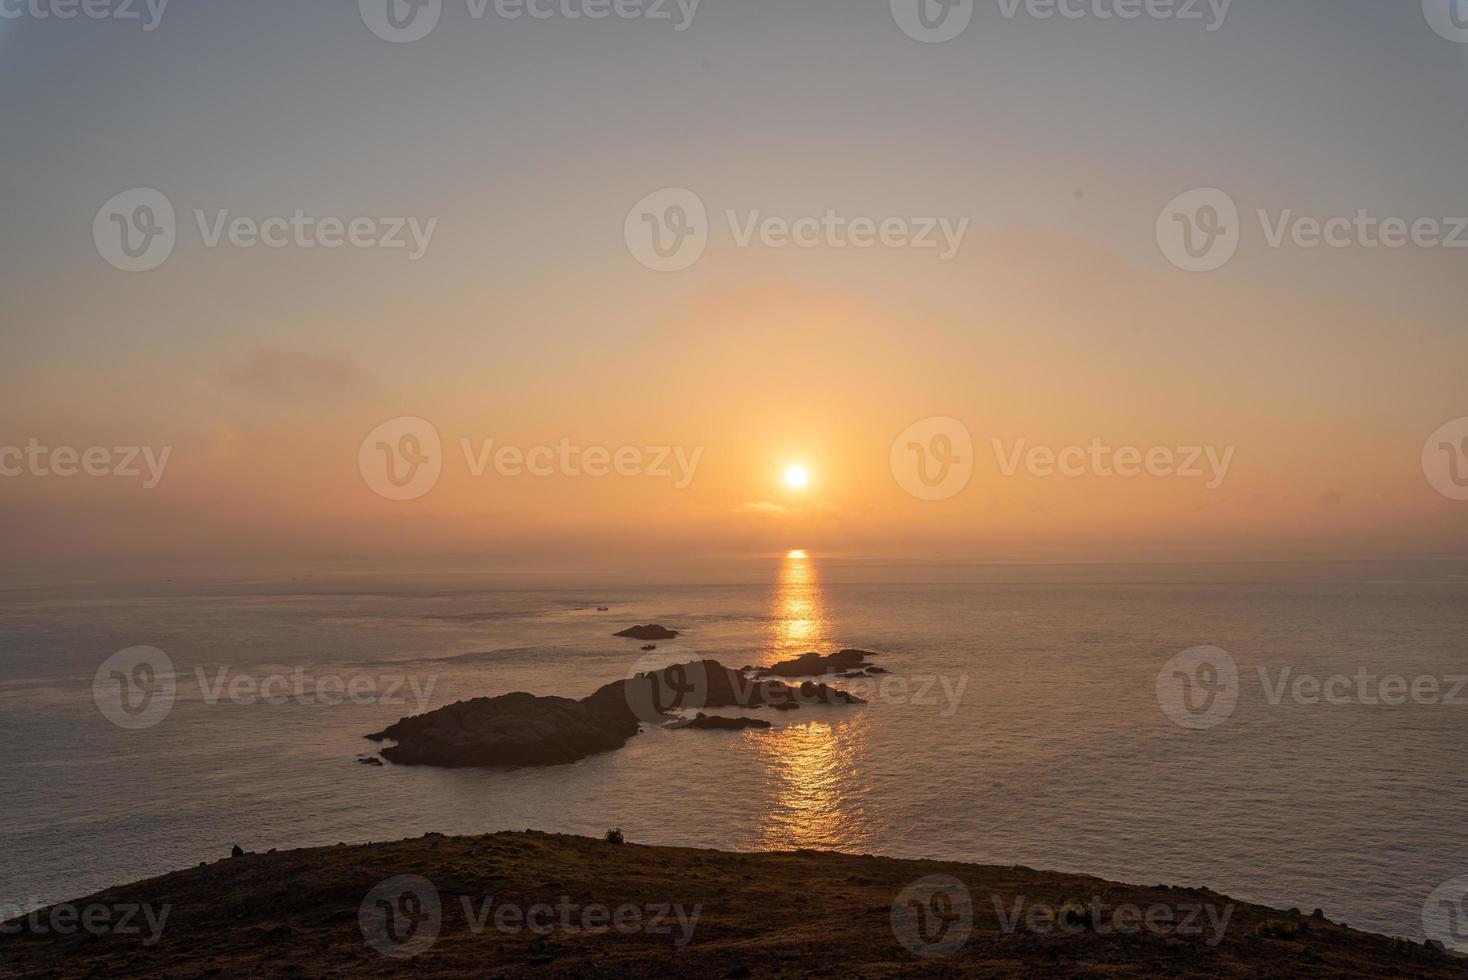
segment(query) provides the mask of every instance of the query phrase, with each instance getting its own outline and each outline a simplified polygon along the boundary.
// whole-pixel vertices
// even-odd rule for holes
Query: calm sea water
[[[1246,900],[1324,910],[1354,926],[1420,938],[1423,901],[1438,884],[1468,871],[1463,814],[1468,811],[1468,689],[1459,704],[1270,703],[1259,674],[1404,676],[1468,675],[1468,562],[1297,565],[1005,567],[868,563],[796,555],[710,567],[580,575],[345,578],[0,591],[0,806],[0,906],[50,903],[225,855],[235,842],[251,850],[525,828],[598,835],[614,825],[636,842],[752,849],[804,847],[1033,866],[1152,883],[1204,885]],[[360,737],[418,709],[409,686],[406,704],[241,703],[207,696],[216,680],[294,674],[433,684],[426,707],[517,690],[578,697],[627,674],[645,654],[614,630],[657,621],[686,631],[654,653],[671,661],[710,655],[733,667],[849,645],[877,651],[892,679],[868,706],[791,711],[766,732],[646,731],[621,750],[560,768],[484,772],[361,766],[355,758],[376,748]],[[93,699],[94,673],[116,651],[142,643],[164,650],[177,669],[174,708],[153,728],[126,731],[107,721]],[[1177,726],[1158,705],[1157,674],[1177,652],[1205,643],[1229,651],[1240,669],[1240,697],[1231,717],[1204,731]]]

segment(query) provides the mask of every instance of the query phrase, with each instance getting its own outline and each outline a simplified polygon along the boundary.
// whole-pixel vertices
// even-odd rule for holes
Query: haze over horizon
[[[702,4],[671,19],[482,17],[450,1],[433,33],[407,44],[375,37],[354,5],[170,5],[154,30],[110,20],[0,19],[0,173],[9,231],[0,242],[2,447],[151,448],[159,477],[94,477],[21,474],[0,479],[6,569],[20,575],[288,565],[366,568],[554,563],[619,555],[832,554],[1027,562],[1300,560],[1468,555],[1468,507],[1424,478],[1423,446],[1443,424],[1468,415],[1465,252],[1452,248],[1270,245],[1280,216],[1444,219],[1466,213],[1458,162],[1468,157],[1462,86],[1468,50],[1433,31],[1418,3],[1310,0],[1284,5],[1236,0],[1217,29],[1174,19],[1035,18],[980,1],[963,35],[932,45],[903,34],[888,3]],[[1159,213],[1194,188],[1222,189],[1242,215],[1237,256],[1206,274],[1181,271],[1159,247]],[[177,211],[177,247],[157,269],[126,273],[97,252],[109,200],[134,188],[157,189]],[[638,202],[669,188],[690,190],[707,210],[707,249],[685,269],[655,272],[631,243]],[[402,248],[231,245],[227,222],[296,216],[401,223]],[[413,500],[375,493],[362,455],[422,445],[369,434],[400,416],[426,420],[440,439],[440,475]],[[1099,443],[1108,449],[1199,451],[1199,475],[1102,476],[1089,455],[1074,475],[1007,460]],[[963,487],[931,500],[907,483],[894,456],[949,448],[932,419],[957,419],[972,440]],[[933,224],[934,248],[841,244],[854,219]],[[788,244],[759,221],[826,217],[843,222],[814,248]],[[550,476],[492,461],[504,446],[552,460]],[[606,448],[608,476],[584,474],[587,448]],[[642,472],[617,476],[616,450],[637,450]],[[578,451],[573,476],[558,447]]]

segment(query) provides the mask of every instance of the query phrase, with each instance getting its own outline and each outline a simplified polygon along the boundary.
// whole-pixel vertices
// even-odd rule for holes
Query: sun
[[[799,489],[805,487],[809,481],[809,473],[804,466],[797,464],[790,464],[785,471],[784,479],[787,486],[793,489]]]

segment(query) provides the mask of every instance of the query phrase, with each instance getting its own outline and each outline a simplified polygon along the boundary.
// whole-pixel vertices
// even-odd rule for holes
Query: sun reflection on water
[[[824,598],[815,565],[804,550],[797,549],[787,553],[780,567],[773,599],[769,662],[793,658],[816,648],[827,640],[830,628],[825,608]]]
[[[863,807],[863,772],[866,755],[866,723],[862,708],[806,706],[790,715],[820,715],[819,720],[794,720],[752,740],[762,757],[769,797],[758,827],[758,847],[770,849],[809,847],[848,849],[866,844],[871,838],[869,821]],[[833,631],[815,563],[805,550],[789,550],[780,565],[774,589],[766,663],[793,658],[812,650],[831,652]]]
[[[775,729],[757,740],[774,799],[760,819],[759,834],[762,849],[789,849],[803,847],[843,849],[867,838],[867,824],[862,811],[861,764],[865,754],[865,726],[858,717],[833,724],[823,721],[801,723]]]

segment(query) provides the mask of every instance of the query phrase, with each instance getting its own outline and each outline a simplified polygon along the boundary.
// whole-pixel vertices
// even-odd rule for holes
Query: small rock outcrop
[[[749,728],[758,728],[767,729],[771,727],[771,722],[747,717],[731,717],[711,716],[700,712],[693,718],[676,722],[666,726],[671,729],[738,730]]]
[[[650,624],[648,625],[637,625],[613,634],[614,636],[642,640],[662,640],[673,639],[680,635],[678,631],[669,629],[658,624]]]

